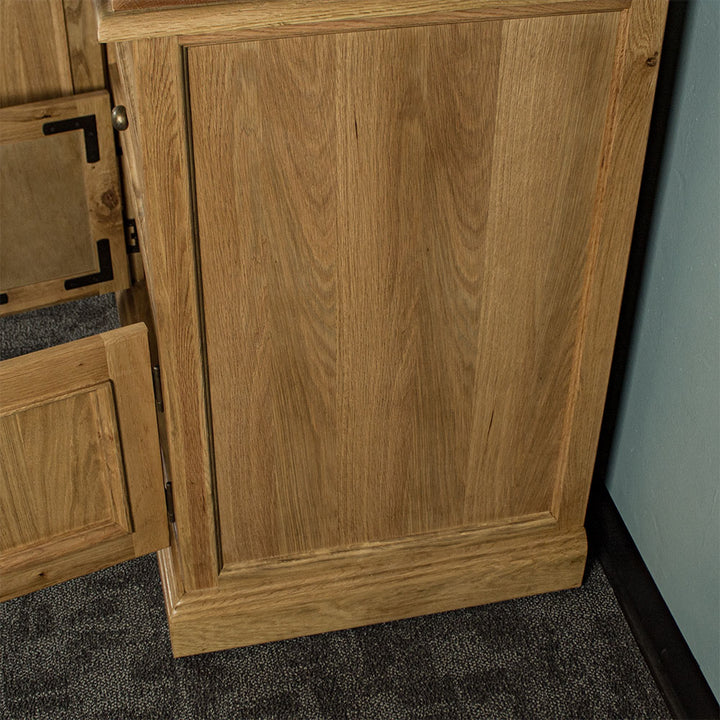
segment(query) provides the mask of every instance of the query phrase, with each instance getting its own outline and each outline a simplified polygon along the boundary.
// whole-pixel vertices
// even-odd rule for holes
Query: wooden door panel
[[[92,1],[83,0],[3,0],[0,4],[0,108],[102,89],[105,85],[102,52],[97,36],[97,25]]]
[[[62,0],[4,0],[0,5],[0,108],[71,94],[73,90],[72,74],[68,50]]]
[[[6,599],[167,546],[168,540],[161,467],[145,326],[135,325],[2,362],[0,369],[0,599]]]
[[[224,566],[262,557],[281,556],[533,515],[551,511],[580,316],[586,256],[619,20],[616,12],[345,34],[199,47],[188,49],[210,395]]]
[[[84,93],[102,89],[106,86],[103,56],[103,49],[97,37],[97,20],[94,3],[83,0],[62,0],[64,13],[68,52],[72,74],[74,93]]]
[[[129,284],[118,172],[107,91],[0,109],[0,303],[0,314],[6,314],[63,301],[123,289]]]
[[[3,524],[0,534],[0,553],[8,553],[23,547],[40,543],[83,527],[109,522],[117,524],[129,532],[128,511],[124,496],[124,479],[118,451],[119,441],[110,382],[87,388],[0,417],[0,451],[12,472],[6,471],[0,489],[0,500],[13,519]],[[98,479],[91,483],[86,482],[88,477]]]

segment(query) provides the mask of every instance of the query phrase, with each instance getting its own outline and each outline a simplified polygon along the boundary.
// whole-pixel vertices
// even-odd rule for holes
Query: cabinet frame
[[[145,242],[142,248],[164,376],[168,464],[174,487],[176,523],[172,548],[159,554],[174,652],[182,655],[361,624],[568,587],[581,583],[586,549],[583,523],[614,343],[650,119],[667,4],[653,0],[606,0],[496,3],[483,0],[433,3],[432,9],[407,1],[390,6],[358,1],[344,13],[334,3],[323,13],[312,4],[306,15],[281,1],[272,13],[263,3],[246,11],[237,6],[223,5],[114,16],[100,7],[100,38],[117,42],[118,70],[132,97],[131,126],[141,175],[138,220]],[[212,424],[208,406],[205,351],[190,129],[187,111],[187,45],[214,42],[428,24],[556,15],[562,13],[620,11],[620,16],[583,283],[582,306],[573,355],[570,399],[565,412],[561,455],[551,510],[547,515],[529,520],[413,538],[393,543],[326,553],[223,573],[212,462]],[[440,560],[421,571],[422,560],[433,547],[454,548],[459,561],[447,569]],[[331,588],[321,596],[310,594],[297,574],[315,562],[318,579]],[[407,604],[393,600],[404,586],[398,582],[410,572],[419,598],[425,593],[430,599]],[[348,568],[366,561],[368,574],[356,577]],[[432,592],[439,583],[447,589],[440,603]],[[256,631],[252,626],[265,620],[266,628]]]

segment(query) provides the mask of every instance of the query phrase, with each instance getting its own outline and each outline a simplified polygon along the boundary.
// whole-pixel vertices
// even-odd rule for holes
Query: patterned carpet
[[[637,647],[600,565],[591,560],[584,585],[579,589],[403,621],[176,660],[172,658],[157,565],[152,555],[0,605],[0,717],[4,720],[71,720],[312,719],[467,720],[479,718],[650,718],[654,720],[671,717]],[[114,326],[118,317],[111,297],[86,300],[3,320],[0,324],[0,357],[9,357]]]
[[[402,621],[175,660],[171,653],[155,556],[146,557],[0,605],[1,668],[0,717],[10,720],[149,719],[384,719],[388,720],[506,718],[671,718],[633,640],[599,564],[592,562],[584,585],[579,589]]]

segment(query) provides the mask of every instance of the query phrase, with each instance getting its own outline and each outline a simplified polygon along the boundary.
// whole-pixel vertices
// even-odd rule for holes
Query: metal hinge
[[[137,225],[134,218],[125,218],[124,221],[126,252],[129,254],[138,253],[140,252],[139,243],[139,239],[137,231]]]
[[[171,523],[175,522],[174,506],[172,484],[171,482],[167,482],[164,487],[165,499],[167,510],[168,521]]]
[[[160,372],[160,368],[157,364],[152,367],[152,381],[156,408],[158,412],[163,412],[164,410],[162,387]]]
[[[160,454],[163,478],[163,484],[168,522],[171,524],[175,522],[174,504],[172,484],[169,478],[167,466],[164,453],[162,447],[160,447]]]

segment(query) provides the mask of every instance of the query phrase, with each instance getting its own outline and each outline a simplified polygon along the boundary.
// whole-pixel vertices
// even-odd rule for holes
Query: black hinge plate
[[[64,283],[65,290],[70,290],[112,280],[114,276],[113,272],[111,251],[108,237],[104,238],[96,242],[99,270],[99,272],[68,279]]]
[[[95,115],[88,115],[56,121],[54,121],[43,124],[42,129],[45,136],[77,130],[83,130],[87,163],[97,163],[100,159],[97,125]]]

